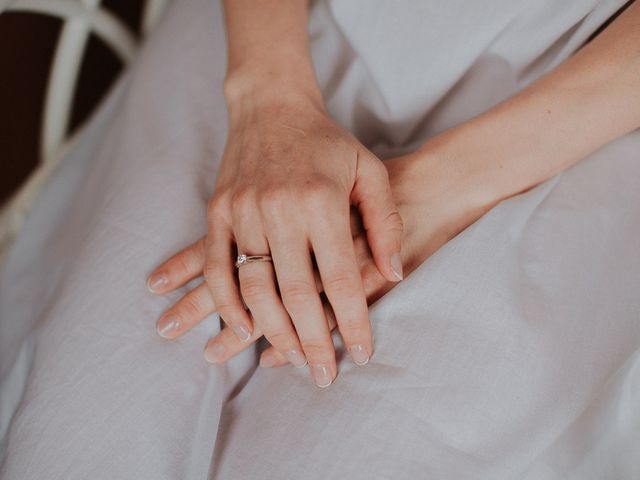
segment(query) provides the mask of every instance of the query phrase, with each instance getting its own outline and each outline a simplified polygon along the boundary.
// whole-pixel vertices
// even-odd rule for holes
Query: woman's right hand
[[[319,271],[323,289],[335,315],[339,330],[347,347],[360,360],[371,355],[373,347],[365,294],[350,229],[350,207],[355,205],[361,214],[375,263],[384,278],[395,282],[402,278],[400,255],[402,223],[393,199],[385,166],[347,131],[329,118],[321,105],[304,97],[291,96],[269,100],[240,95],[229,103],[229,134],[214,192],[208,207],[208,232],[205,243],[205,278],[216,310],[240,340],[249,341],[253,328],[245,303],[260,330],[274,347],[294,364],[302,365],[307,360],[317,385],[329,385],[336,375],[335,354],[329,329],[314,277],[314,267]],[[159,323],[159,331],[170,337],[187,328],[176,316],[164,316]],[[170,275],[161,269],[152,275],[149,285],[156,294],[171,290]],[[236,280],[235,257],[241,253],[252,255],[271,255],[273,262],[248,263],[241,266]]]

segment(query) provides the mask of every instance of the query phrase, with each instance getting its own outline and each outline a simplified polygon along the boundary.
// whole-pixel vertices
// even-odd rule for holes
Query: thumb
[[[354,205],[359,209],[370,248],[376,265],[380,272],[387,280],[395,282],[403,279],[402,259],[400,254],[403,231],[403,223],[392,195],[387,169],[382,162],[370,153],[361,153],[359,158],[355,184],[352,192],[351,199]]]

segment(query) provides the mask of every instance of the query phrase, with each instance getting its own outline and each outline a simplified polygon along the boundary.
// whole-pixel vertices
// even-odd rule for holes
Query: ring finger
[[[281,300],[276,288],[276,279],[272,263],[265,261],[246,263],[239,266],[238,273],[240,288],[243,299],[252,315],[254,323],[258,325],[263,334],[271,344],[295,366],[299,368],[306,365],[307,361],[288,313]],[[262,225],[259,218],[245,218],[242,222],[237,224],[236,239],[239,254],[254,255],[268,254],[270,250],[267,240],[256,227]]]

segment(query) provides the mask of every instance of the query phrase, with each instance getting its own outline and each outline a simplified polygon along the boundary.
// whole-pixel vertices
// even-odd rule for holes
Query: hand
[[[191,292],[180,305],[196,312],[195,304],[204,311],[214,307],[241,342],[252,341],[255,326],[281,354],[297,365],[310,364],[317,384],[327,386],[336,376],[335,351],[314,276],[314,262],[346,346],[356,356],[369,356],[373,349],[365,295],[350,233],[349,217],[350,205],[356,206],[362,216],[375,264],[385,278],[394,282],[402,278],[400,255],[402,222],[394,203],[384,165],[349,133],[334,122],[313,102],[301,100],[255,101],[242,98],[230,106],[230,131],[214,194],[209,204],[207,237],[176,261],[199,267],[193,271],[172,260],[157,269],[149,278],[149,286],[155,293],[164,293],[176,287],[176,269],[182,269],[181,281],[204,272],[206,284]],[[168,311],[158,323],[159,333],[172,339],[193,325],[194,316],[187,316],[180,309]],[[238,271],[239,293],[235,273],[234,260],[237,252],[251,255],[270,254],[274,262],[246,263]],[[205,357],[214,358],[216,352],[207,346]],[[252,316],[244,308],[239,292]]]
[[[432,254],[489,210],[494,203],[482,203],[483,197],[475,194],[477,190],[468,184],[468,177],[455,166],[460,164],[435,142],[424,145],[418,152],[384,161],[388,171],[393,194],[405,227],[402,241],[404,270],[408,275]],[[374,263],[364,230],[355,213],[351,222],[356,254],[369,306],[397,285],[381,276]],[[226,328],[208,343],[219,353],[218,362],[224,362],[249,346],[239,341]],[[282,366],[289,361],[275,349],[270,347],[261,352],[260,365],[264,367]],[[329,305],[324,305],[330,329],[335,328],[336,323]],[[260,337],[259,331],[255,331],[252,340],[257,341]]]
[[[409,273],[441,246],[480,216],[488,207],[474,207],[474,200],[469,194],[472,190],[459,188],[462,183],[450,166],[456,162],[445,161],[446,155],[436,155],[434,149],[427,147],[415,153],[386,161],[393,193],[405,225],[403,244],[404,270]],[[383,277],[375,265],[364,230],[357,214],[352,214],[351,221],[354,248],[368,303],[372,303],[393,287],[394,283]],[[200,240],[166,262],[159,269],[166,272],[174,289],[201,274],[205,259],[204,240]],[[168,311],[185,319],[184,325],[193,326],[216,310],[207,291],[201,286],[189,293]],[[222,363],[261,337],[261,330],[256,325],[249,342],[242,342],[226,327],[218,336],[210,340],[207,348],[216,354],[209,359]],[[276,366],[292,361],[271,346],[261,354],[261,366]],[[334,328],[336,324],[331,307],[325,302],[324,307],[329,328]],[[357,362],[366,362],[368,357],[361,356]],[[186,327],[175,336],[187,331]],[[320,283],[317,290],[323,290]]]

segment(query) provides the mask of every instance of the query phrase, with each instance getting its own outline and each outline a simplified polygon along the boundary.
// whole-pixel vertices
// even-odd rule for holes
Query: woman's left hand
[[[413,153],[385,161],[394,198],[404,222],[402,259],[404,272],[410,273],[430,255],[487,211],[489,206],[479,206],[478,198],[474,196],[456,163],[439,142],[432,142]],[[372,303],[396,285],[381,275],[373,259],[364,230],[356,213],[352,213],[352,233],[356,255],[368,303]],[[170,276],[172,286],[180,286],[202,274],[205,260],[204,238],[176,254],[155,270]],[[216,310],[206,285],[202,284],[189,292],[162,316],[175,315],[181,318],[182,329],[172,334],[171,339],[178,337]],[[225,328],[207,343],[207,359],[220,364],[257,341],[263,335],[255,324],[249,342],[241,342],[229,328]],[[278,366],[287,363],[286,358],[271,346],[262,353],[260,364],[265,367]],[[324,307],[331,328],[335,328],[335,317],[326,301]],[[365,353],[360,359],[354,356],[354,362],[365,364],[369,359]],[[317,275],[318,291],[322,291],[322,285]]]

